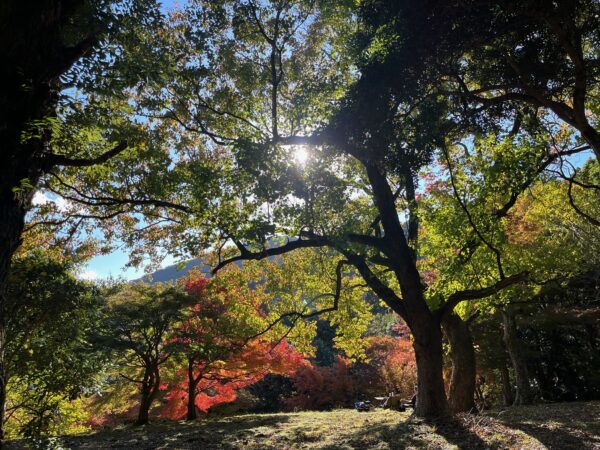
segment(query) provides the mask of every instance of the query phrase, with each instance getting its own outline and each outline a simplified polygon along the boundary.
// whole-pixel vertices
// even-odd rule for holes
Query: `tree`
[[[151,285],[138,283],[125,286],[108,299],[105,323],[102,330],[102,334],[98,336],[98,342],[110,349],[123,360],[122,366],[125,372],[119,375],[131,382],[140,385],[140,401],[136,425],[143,425],[148,422],[150,409],[161,387],[161,376],[160,369],[171,356],[174,350],[173,345],[167,338],[183,317],[183,307],[190,304],[190,297],[173,286],[159,284]]]
[[[0,400],[6,397],[5,357],[7,282],[11,259],[21,243],[25,225],[26,214],[31,207],[33,197],[44,177],[63,168],[82,168],[104,163],[125,151],[128,145],[115,134],[105,131],[100,144],[73,148],[56,148],[56,131],[60,126],[62,117],[58,109],[64,89],[76,90],[81,87],[85,67],[95,64],[100,67],[118,67],[119,57],[128,38],[132,39],[131,27],[152,23],[159,15],[155,1],[55,0],[38,2],[32,11],[31,4],[10,0],[4,2],[0,8],[0,53],[3,59],[1,74],[4,81],[0,97],[0,136],[2,152],[7,162],[0,170],[0,337]],[[132,18],[139,22],[132,25]],[[117,62],[113,66],[106,61]],[[0,440],[4,432],[0,428]]]
[[[18,434],[36,438],[51,431],[61,420],[60,414],[66,400],[75,400],[87,389],[95,384],[97,375],[103,366],[103,354],[92,348],[89,338],[91,332],[98,322],[99,291],[87,283],[76,279],[72,273],[73,267],[71,263],[57,260],[41,252],[20,256],[14,261],[9,278],[10,287],[6,304],[8,315],[6,338],[6,358],[7,398],[1,400],[8,403],[7,416],[2,419],[7,422],[8,429]]]
[[[210,8],[192,5],[176,33],[191,33],[199,39],[183,49],[172,42],[166,44],[189,55],[173,73],[167,90],[149,90],[140,104],[154,112],[149,115],[178,135],[181,145],[204,143],[212,160],[219,166],[218,193],[188,187],[187,204],[197,233],[186,240],[186,249],[211,242],[222,252],[216,270],[236,261],[264,259],[305,248],[326,248],[335,259],[336,290],[326,295],[333,300],[324,310],[293,311],[284,318],[299,320],[339,309],[342,287],[356,274],[383,301],[406,321],[413,334],[419,377],[417,413],[424,416],[446,415],[448,411],[442,377],[442,342],[441,321],[461,301],[482,298],[523,280],[524,273],[503,273],[480,288],[457,291],[428,303],[418,266],[419,229],[416,196],[419,170],[428,164],[435,149],[443,148],[452,137],[446,122],[448,106],[434,99],[417,103],[416,86],[398,86],[389,81],[392,70],[364,43],[357,58],[361,78],[350,86],[347,56],[339,56],[343,46],[334,30],[342,16],[350,26],[347,10],[295,3],[226,2]],[[192,64],[213,27],[226,25],[230,31],[209,42],[214,56],[198,64]],[[295,151],[311,155],[301,165],[291,163]],[[341,86],[320,83],[325,80],[338,79]],[[191,160],[192,173],[205,173]],[[230,256],[232,245],[239,254]],[[300,115],[294,105],[303,105]],[[304,26],[315,34],[303,33]],[[221,83],[225,73],[229,83]],[[407,216],[405,228],[401,217]]]
[[[187,407],[186,420],[193,420],[197,418],[196,406],[198,394],[214,388],[215,385],[236,382],[241,386],[244,380],[252,382],[256,368],[239,366],[243,360],[252,358],[249,352],[251,337],[259,333],[262,321],[260,309],[264,294],[257,290],[252,290],[248,284],[248,280],[237,271],[207,280],[200,274],[193,274],[185,280],[185,290],[195,299],[195,303],[188,313],[185,320],[175,332],[173,339],[180,347],[179,351],[183,353],[187,376]],[[177,397],[176,393],[171,392],[171,397]],[[202,383],[202,389],[197,388]]]
[[[180,419],[184,413],[187,420],[197,419],[197,411],[208,412],[211,408],[223,403],[236,401],[238,390],[254,385],[269,374],[278,375],[292,375],[304,361],[304,356],[298,352],[286,340],[276,343],[254,340],[235,352],[231,352],[227,355],[221,355],[223,359],[197,360],[196,365],[176,370],[174,382],[167,387],[168,392],[166,396],[168,402],[163,412],[166,417],[173,419]]]
[[[575,188],[566,181],[561,181],[561,166],[569,164],[567,160],[553,158],[558,153],[568,153],[571,144],[570,133],[564,130],[560,134],[542,133],[533,136],[528,133],[496,134],[476,139],[470,147],[456,146],[441,156],[440,167],[430,175],[430,184],[426,188],[429,194],[422,202],[423,254],[422,267],[429,272],[429,290],[431,295],[437,295],[435,291],[450,291],[466,283],[482,284],[499,269],[498,265],[512,272],[527,271],[533,283],[526,287],[514,288],[467,307],[459,307],[459,312],[465,319],[479,313],[490,315],[502,323],[498,309],[510,314],[506,323],[507,348],[519,379],[520,391],[527,392],[526,358],[515,328],[514,312],[534,296],[539,284],[575,275],[596,258],[593,254],[597,239],[595,226],[571,209],[567,198],[569,190]],[[574,198],[593,217],[596,213],[590,202],[596,195],[595,191],[578,188]],[[523,398],[532,399],[531,395],[519,395],[518,402]],[[478,240],[477,232],[485,239]]]
[[[184,288],[195,302],[171,337],[183,357],[185,370],[176,369],[176,375],[185,372],[186,376],[187,405],[186,420],[197,419],[197,407],[204,411],[221,401],[232,400],[234,391],[258,381],[268,373],[277,374],[289,374],[304,357],[286,342],[280,327],[274,326],[270,327],[266,310],[274,301],[270,298],[275,292],[267,292],[263,278],[270,276],[264,267],[250,265],[240,269],[234,266],[209,279],[198,273],[193,273],[185,279]],[[177,378],[168,395],[171,400],[170,413],[172,417],[177,414],[182,382]],[[205,395],[212,390],[222,391],[222,398]]]
[[[391,3],[371,1],[363,5],[364,13],[382,45],[373,49],[389,66],[396,65],[402,72],[394,83],[417,84],[423,87],[419,94],[449,98],[457,119],[477,128],[482,125],[518,129],[535,119],[536,111],[544,110],[576,130],[598,157],[600,153],[600,145],[596,114],[597,73],[598,69],[597,37],[599,5],[594,1],[560,1],[549,3],[535,0],[519,2],[503,1],[488,2],[476,0],[452,4],[442,1],[423,3],[408,0]]]

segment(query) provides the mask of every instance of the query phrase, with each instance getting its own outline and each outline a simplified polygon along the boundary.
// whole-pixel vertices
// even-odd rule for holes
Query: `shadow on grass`
[[[138,450],[171,449],[233,449],[244,448],[245,442],[250,439],[255,439],[257,435],[254,429],[262,427],[274,427],[288,421],[288,417],[284,415],[271,415],[267,416],[250,417],[215,420],[208,420],[204,422],[194,422],[187,424],[178,423],[174,424],[155,423],[145,427],[129,427],[124,429],[97,433],[97,435],[75,436],[65,438],[61,441],[69,449],[134,449]]]
[[[510,409],[505,412],[506,416],[497,419],[510,428],[518,429],[537,440],[550,449],[558,448],[568,450],[600,449],[600,404],[595,402],[582,402],[580,403],[571,403],[527,406],[520,409],[516,415]],[[553,414],[543,414],[544,408],[552,408]]]
[[[427,421],[411,416],[397,425],[381,424],[364,428],[350,437],[344,444],[343,448],[365,449],[363,448],[377,447],[382,443],[386,443],[390,449],[404,449],[408,447],[425,448],[433,448],[444,447],[449,443],[455,445],[459,448],[478,449],[489,449],[490,445],[485,442],[458,419],[431,420]],[[331,445],[322,448],[328,450],[338,449],[343,446]]]
[[[424,442],[415,431],[409,419],[395,425],[378,424],[364,428],[345,439],[343,445],[333,444],[322,447],[322,450],[338,450],[342,448],[365,449],[378,446],[382,442],[386,442],[391,449],[404,449],[408,447],[414,447],[423,448]]]
[[[459,448],[478,449],[490,449],[490,444],[485,442],[483,439],[470,429],[468,425],[459,417],[452,417],[452,418],[424,421],[434,429],[437,434],[443,437],[450,443],[455,445]]]

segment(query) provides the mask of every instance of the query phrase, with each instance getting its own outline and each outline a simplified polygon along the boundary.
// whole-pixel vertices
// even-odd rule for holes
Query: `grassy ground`
[[[206,420],[192,423],[156,423],[140,428],[125,427],[121,429],[79,436],[69,436],[62,439],[63,448],[78,449],[298,449],[414,449],[418,448],[437,449],[600,449],[600,402],[565,403],[512,408],[502,411],[489,412],[483,415],[461,415],[451,421],[439,422],[427,422],[411,417],[410,412],[403,413],[379,409],[361,413],[351,410],[336,410],[329,412],[312,412],[248,415]],[[6,448],[13,449],[22,448],[20,443],[13,442]]]

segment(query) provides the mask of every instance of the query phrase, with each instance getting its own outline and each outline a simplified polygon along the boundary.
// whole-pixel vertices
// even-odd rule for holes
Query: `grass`
[[[318,449],[538,449],[600,449],[600,402],[564,403],[518,407],[489,412],[482,415],[460,415],[449,421],[436,421],[428,422],[412,417],[410,412],[398,412],[379,409],[361,413],[351,410],[336,410],[329,412],[310,412],[244,415],[222,418],[213,418],[191,423],[156,423],[140,428],[128,427],[86,435],[66,436],[61,439],[63,448],[78,449]],[[21,442],[11,442],[6,448],[12,449],[23,448]]]

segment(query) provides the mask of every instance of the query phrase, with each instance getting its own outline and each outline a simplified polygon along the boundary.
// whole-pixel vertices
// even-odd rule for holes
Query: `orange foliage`
[[[356,395],[355,384],[350,371],[351,364],[349,360],[338,356],[332,366],[326,367],[315,366],[307,362],[299,368],[294,377],[294,383],[297,391],[296,395],[289,399],[288,403],[290,407],[295,408],[313,410],[329,409],[338,406],[352,407]]]
[[[220,361],[215,367],[199,366],[196,371],[204,371],[196,389],[198,393],[195,403],[197,408],[202,412],[206,412],[212,407],[219,404],[235,401],[237,397],[236,392],[262,379],[269,373],[291,375],[303,364],[304,356],[298,352],[284,340],[275,346],[267,342],[256,340],[249,343],[242,352],[233,355],[225,361]],[[162,417],[177,420],[186,414],[188,389],[186,368],[182,368],[177,371],[181,381],[167,388],[168,392],[166,396],[167,403],[161,412]]]
[[[385,392],[391,392],[409,398],[413,395],[416,382],[416,363],[414,355],[414,351],[410,340],[402,337],[397,338],[389,337],[371,337],[369,346],[367,350],[367,356],[369,360],[369,364],[377,368],[377,372],[374,383]]]
[[[290,407],[295,408],[313,410],[327,409],[335,407],[352,407],[355,401],[367,399],[392,392],[409,398],[413,395],[416,382],[416,364],[411,341],[405,337],[370,337],[366,360],[352,364],[348,359],[338,357],[332,366],[326,367],[318,367],[307,362],[295,373],[294,382],[297,392],[288,402]]]
[[[533,200],[529,197],[523,197],[512,209],[512,211],[508,214],[505,229],[510,243],[517,245],[525,245],[534,243],[535,239],[543,230],[543,226],[539,223],[537,223],[527,216]]]

